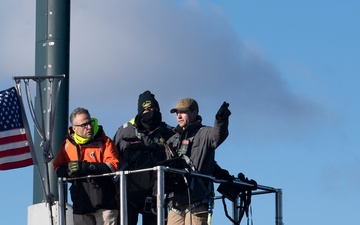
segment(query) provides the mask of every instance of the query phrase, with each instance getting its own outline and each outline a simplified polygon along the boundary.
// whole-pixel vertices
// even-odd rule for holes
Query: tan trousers
[[[170,211],[168,217],[167,225],[190,225],[190,215],[192,220],[192,225],[207,225],[208,213],[208,206],[207,204],[203,204],[191,210],[191,216],[189,211],[185,216],[183,216],[178,214],[171,210]]]
[[[118,210],[110,210],[100,209],[96,211],[97,212],[86,214],[75,214],[73,215],[74,225],[116,225],[118,213]]]

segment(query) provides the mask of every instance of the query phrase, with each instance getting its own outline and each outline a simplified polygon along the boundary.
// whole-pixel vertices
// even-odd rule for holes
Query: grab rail
[[[90,175],[82,177],[72,178],[58,178],[59,192],[59,205],[61,209],[59,213],[60,225],[66,225],[66,217],[65,208],[66,204],[64,184],[70,181],[80,179],[93,178],[107,176],[113,176],[119,178],[120,208],[120,225],[127,225],[127,188],[126,181],[127,183],[126,175],[134,173],[137,173],[149,171],[157,171],[157,194],[156,198],[157,218],[157,225],[165,225],[165,172],[168,172],[182,174],[188,174],[192,176],[197,176],[209,179],[216,183],[226,183],[229,181],[218,179],[212,176],[206,175],[191,171],[191,172],[185,170],[162,166],[158,166],[150,168],[133,170],[118,171],[111,173],[107,173],[99,175]],[[253,191],[252,195],[258,195],[262,194],[275,193],[275,225],[283,225],[282,204],[282,189],[279,189],[262,185],[257,185],[257,190]],[[235,201],[233,204],[233,218],[237,218],[237,210],[239,201]],[[249,187],[254,187],[254,185],[252,184],[236,180],[232,181],[234,183]]]

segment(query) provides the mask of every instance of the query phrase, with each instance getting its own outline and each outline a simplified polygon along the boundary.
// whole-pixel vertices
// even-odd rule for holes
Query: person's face
[[[141,115],[143,115],[149,112],[154,111],[159,111],[158,108],[154,107],[150,107],[150,108],[145,109]]]
[[[93,133],[93,125],[89,116],[90,115],[84,114],[77,114],[74,119],[72,127],[74,131],[75,132],[80,136],[85,138],[89,138],[92,137]]]
[[[188,110],[186,111],[177,111],[176,114],[177,121],[179,126],[183,128],[184,129],[191,123],[195,121],[197,114],[197,112],[196,111],[192,111]]]

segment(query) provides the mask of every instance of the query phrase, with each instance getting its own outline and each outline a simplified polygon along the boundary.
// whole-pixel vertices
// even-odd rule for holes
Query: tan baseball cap
[[[197,103],[194,99],[190,98],[184,98],[180,100],[175,107],[170,110],[170,113],[174,113],[178,111],[180,111],[182,112],[190,110],[191,111],[195,111],[199,112],[199,108]]]

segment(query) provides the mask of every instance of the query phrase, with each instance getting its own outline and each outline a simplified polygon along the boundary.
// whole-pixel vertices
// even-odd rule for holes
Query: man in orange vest
[[[97,119],[91,117],[87,109],[81,108],[76,108],[70,115],[71,126],[69,127],[68,132],[53,163],[53,167],[56,171],[58,177],[75,178],[90,175],[97,175],[114,172],[118,170],[119,162],[115,146],[110,138],[106,136],[102,126],[98,125]],[[71,198],[73,203],[73,213],[74,225],[115,225],[117,220],[118,213],[118,204],[116,200],[116,186],[112,176],[103,176],[103,177],[80,179],[73,180],[70,189]]]

